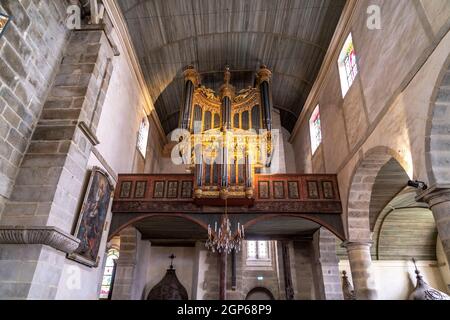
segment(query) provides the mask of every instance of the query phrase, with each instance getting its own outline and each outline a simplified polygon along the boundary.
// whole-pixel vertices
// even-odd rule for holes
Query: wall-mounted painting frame
[[[107,215],[110,210],[114,190],[114,186],[110,179],[109,175],[102,169],[98,167],[93,167],[90,174],[88,184],[81,207],[74,235],[80,240],[80,244],[73,254],[68,254],[68,258],[76,261],[90,267],[98,267],[99,259],[99,251],[105,226]]]
[[[9,24],[12,18],[12,17],[0,12],[0,38],[2,37],[5,31],[6,31]]]

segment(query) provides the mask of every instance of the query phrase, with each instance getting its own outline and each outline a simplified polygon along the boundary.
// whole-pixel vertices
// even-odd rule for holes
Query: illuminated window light
[[[1,13],[0,14],[0,39],[5,31],[11,19],[11,17],[5,14]]]

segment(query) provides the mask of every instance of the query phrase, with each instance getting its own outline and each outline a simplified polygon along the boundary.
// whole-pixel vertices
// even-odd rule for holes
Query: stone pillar
[[[371,241],[361,242],[352,242],[348,241],[343,244],[347,250],[355,293],[356,300],[377,300],[377,292],[373,276],[371,256],[370,249],[371,245]]]
[[[294,292],[294,286],[292,278],[291,266],[290,249],[290,242],[286,241],[282,241],[281,245],[282,255],[283,270],[284,280],[284,284],[285,294],[286,300],[294,300],[295,293]]]
[[[313,264],[315,267],[316,276],[315,274],[316,286],[316,295],[318,299],[327,300],[342,300],[343,297],[338,265],[339,261],[336,252],[336,245],[335,236],[329,231],[323,228],[322,228],[314,234],[313,245]]]
[[[135,297],[134,286],[137,273],[138,253],[138,244],[141,238],[141,235],[137,229],[133,227],[128,227],[120,233],[120,246],[119,257],[116,270],[114,284],[114,290],[112,294],[112,300],[133,300],[141,298],[139,297]]]
[[[71,234],[78,217],[78,206],[87,172],[87,165],[92,146],[98,143],[95,136],[112,70],[112,60],[113,52],[104,32],[99,30],[81,30],[72,32],[65,55],[63,59],[22,163],[10,198],[6,204],[0,223],[0,270],[11,270],[4,276],[0,276],[0,298],[5,297],[24,299],[53,299],[56,294],[66,254],[75,251],[79,242]]]
[[[426,190],[419,195],[416,199],[418,201],[427,202],[433,214],[439,236],[441,240],[443,247],[445,253],[448,261],[450,261],[450,185],[441,186],[435,185]]]

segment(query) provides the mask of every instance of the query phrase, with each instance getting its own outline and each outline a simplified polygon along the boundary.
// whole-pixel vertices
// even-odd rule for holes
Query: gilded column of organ
[[[269,166],[273,148],[271,142],[272,118],[271,85],[270,87],[271,71],[262,65],[256,75],[256,87],[248,87],[237,92],[231,84],[231,74],[228,67],[224,72],[224,82],[218,93],[201,85],[199,75],[193,67],[189,67],[184,73],[185,78],[184,97],[180,117],[180,127],[190,132],[192,165],[195,176],[194,194],[196,198],[253,198],[253,179],[255,172],[264,166]]]

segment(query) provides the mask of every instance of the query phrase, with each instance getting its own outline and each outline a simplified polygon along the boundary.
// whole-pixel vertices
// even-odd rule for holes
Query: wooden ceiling
[[[285,128],[292,130],[315,80],[345,4],[345,0],[153,0],[117,0],[122,10],[152,98],[166,134],[177,127],[183,87],[182,71],[189,64],[194,65],[201,74],[203,85],[217,90],[223,79],[223,72],[225,65],[229,65],[232,72],[232,82],[238,90],[253,85],[255,72],[261,64],[266,64],[273,72],[273,105],[280,110],[282,123]]]

